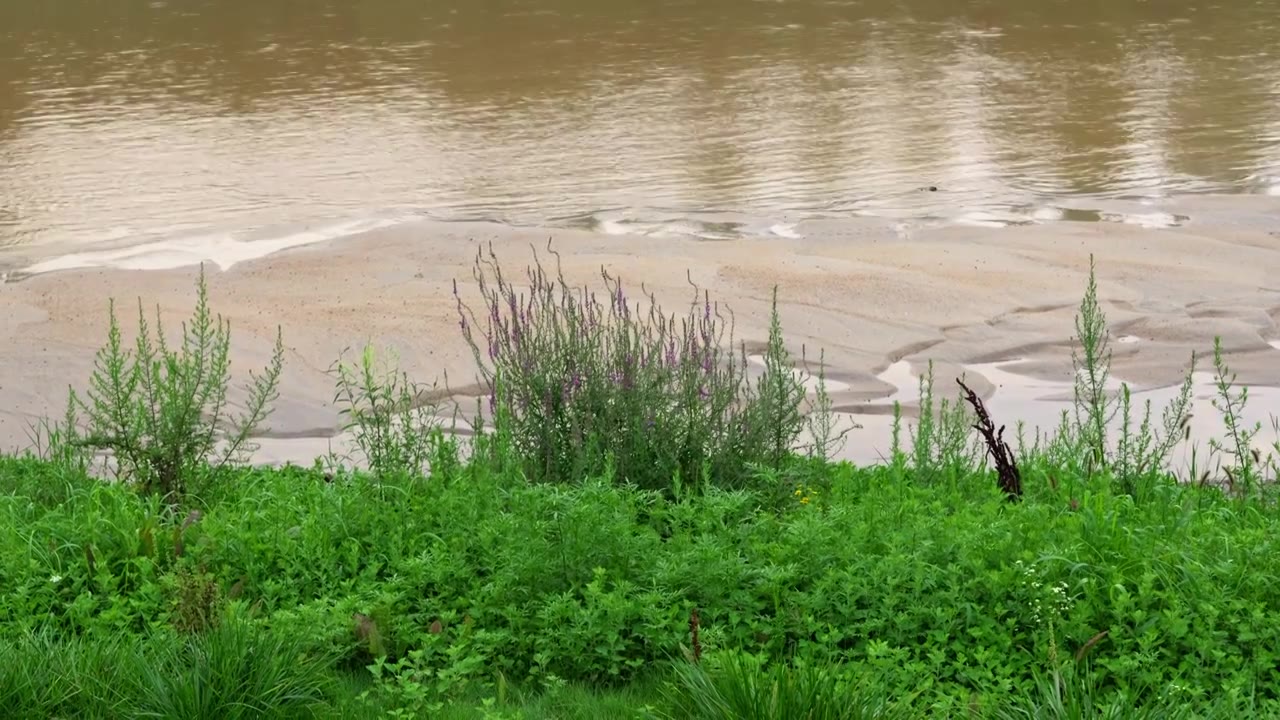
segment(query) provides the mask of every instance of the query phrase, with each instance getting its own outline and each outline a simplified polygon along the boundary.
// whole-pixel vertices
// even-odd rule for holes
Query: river
[[[1141,212],[1202,193],[1280,195],[1280,2],[941,0],[435,0],[112,0],[0,2],[0,267],[71,252],[223,238],[277,238],[307,227],[317,238],[408,219],[485,220],[523,226],[589,229],[629,237],[671,233],[714,240],[749,235],[794,239],[797,222],[879,217],[902,228],[951,223],[990,225],[1118,220],[1177,225],[1179,212]]]

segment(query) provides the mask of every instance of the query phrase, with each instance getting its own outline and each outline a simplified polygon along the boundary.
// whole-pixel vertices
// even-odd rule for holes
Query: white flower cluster
[[[1050,617],[1055,620],[1062,617],[1070,607],[1070,601],[1067,592],[1068,588],[1065,582],[1055,583],[1046,588],[1036,575],[1034,570],[1019,560],[1015,562],[1015,566],[1024,577],[1021,582],[1023,587],[1031,596],[1031,607],[1033,621],[1038,625]]]

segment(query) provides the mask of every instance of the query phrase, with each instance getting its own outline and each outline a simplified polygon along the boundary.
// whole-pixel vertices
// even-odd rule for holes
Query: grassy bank
[[[1225,423],[1215,453],[1222,473],[1182,482],[1162,468],[1185,423],[1185,393],[1167,408],[1135,408],[1108,388],[1108,331],[1091,282],[1077,321],[1077,411],[1037,442],[1008,441],[977,399],[954,396],[922,378],[922,417],[899,430],[914,441],[877,468],[829,461],[835,443],[819,370],[816,394],[804,392],[804,361],[790,357],[775,320],[761,373],[751,374],[727,313],[702,294],[683,317],[665,315],[606,275],[597,296],[534,267],[518,289],[482,256],[476,275],[483,305],[474,313],[459,294],[460,331],[473,341],[488,420],[468,441],[446,431],[416,385],[370,352],[335,366],[335,384],[360,456],[319,459],[314,468],[250,468],[243,461],[256,425],[269,414],[282,357],[250,380],[235,414],[227,402],[229,329],[201,302],[180,343],[144,326],[130,342],[114,324],[94,377],[61,421],[42,424],[36,454],[0,461],[0,702],[23,717],[900,718],[1271,717],[1280,712],[1279,514],[1271,488],[1275,462],[1248,450],[1254,431],[1232,420],[1246,400],[1215,353]]]

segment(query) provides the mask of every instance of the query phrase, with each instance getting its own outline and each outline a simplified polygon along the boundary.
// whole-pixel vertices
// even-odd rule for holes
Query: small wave
[[[796,225],[788,223],[777,223],[769,227],[769,232],[776,236],[789,239],[799,239],[804,237],[796,231]]]
[[[239,263],[264,257],[284,250],[359,234],[400,224],[420,217],[416,215],[350,220],[263,237],[260,231],[254,239],[247,239],[234,233],[212,233],[171,238],[115,249],[66,254],[36,263],[23,269],[20,273],[25,276],[64,270],[98,267],[138,270],[169,269],[193,265],[206,261],[216,264],[224,271]]]
[[[575,218],[577,226],[585,226],[607,235],[621,236],[670,237],[685,237],[719,241],[739,239],[745,235],[742,223],[734,221],[703,220],[685,217],[654,219],[643,219],[629,216],[613,217],[593,215],[588,222],[582,222],[580,218]]]
[[[1039,222],[1047,222],[1060,221],[1066,219],[1066,212],[1061,208],[1049,206],[1035,208],[1032,212],[1030,216],[1032,220]]]
[[[1142,213],[1124,213],[1104,212],[1099,215],[1103,221],[1135,225],[1150,229],[1179,227],[1190,219],[1187,216],[1164,212]]]

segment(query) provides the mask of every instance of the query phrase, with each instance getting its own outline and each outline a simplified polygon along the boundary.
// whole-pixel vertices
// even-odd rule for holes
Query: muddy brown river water
[[[510,0],[505,2],[377,0],[50,0],[0,3],[0,264],[14,265],[72,250],[233,237],[275,238],[306,228],[331,236],[372,224],[420,218],[491,220],[529,226],[576,227],[626,235],[672,234],[716,239],[766,233],[790,239],[797,221],[872,216],[909,229],[944,222],[1000,224],[1127,219],[1169,225],[1186,212],[1132,208],[1132,202],[1167,202],[1189,193],[1280,194],[1280,4],[1269,0],[1068,2],[1064,0]]]

